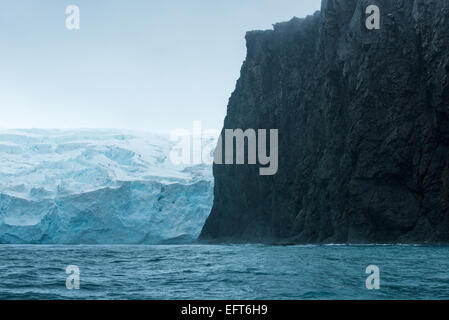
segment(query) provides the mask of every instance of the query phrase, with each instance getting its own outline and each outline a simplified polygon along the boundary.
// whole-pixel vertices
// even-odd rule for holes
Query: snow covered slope
[[[189,166],[172,164],[168,155],[174,143],[161,136],[114,130],[9,130],[0,132],[0,243],[150,243],[185,242],[196,238],[211,208],[213,195],[213,183],[211,167],[206,165]]]

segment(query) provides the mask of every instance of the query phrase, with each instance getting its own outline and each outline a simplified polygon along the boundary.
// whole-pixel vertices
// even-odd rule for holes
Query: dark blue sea
[[[0,299],[449,299],[449,247],[401,245],[341,246],[337,245],[321,246],[210,245],[128,246],[4,245],[0,245]],[[379,268],[379,289],[368,290],[366,286],[366,267],[373,264]],[[79,290],[66,288],[66,268],[69,264],[79,267]]]

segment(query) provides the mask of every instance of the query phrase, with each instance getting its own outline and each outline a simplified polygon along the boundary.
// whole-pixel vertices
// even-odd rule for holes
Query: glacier
[[[140,244],[187,243],[197,238],[212,206],[213,198],[213,181],[211,165],[174,165],[169,159],[169,154],[175,144],[166,137],[150,133],[108,129],[96,130],[0,130],[0,243],[5,244]],[[214,139],[203,139],[203,144],[215,143]]]

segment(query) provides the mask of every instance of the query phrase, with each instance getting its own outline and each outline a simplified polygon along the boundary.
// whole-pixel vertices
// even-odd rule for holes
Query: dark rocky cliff
[[[235,91],[230,99],[224,128],[279,128],[279,170],[275,176],[260,176],[257,165],[214,165],[215,197],[212,211],[201,233],[200,241],[303,243],[332,243],[449,242],[449,0],[323,0],[321,11],[304,19],[296,19],[275,25],[274,30],[250,32],[246,35],[248,52]],[[379,5],[381,12],[381,30],[367,30],[365,8],[372,4]]]

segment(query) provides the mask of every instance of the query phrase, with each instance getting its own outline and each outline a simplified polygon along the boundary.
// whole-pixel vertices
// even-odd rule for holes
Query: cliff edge
[[[304,19],[295,18],[288,22],[276,24],[273,30],[247,32],[247,56],[234,92],[230,98],[223,128],[234,129],[279,129],[279,168],[276,175],[260,176],[256,165],[214,165],[215,188],[213,208],[198,240],[205,242],[320,243],[449,243],[449,0],[323,0],[321,11]],[[367,7],[373,3],[380,8],[380,30],[368,30],[365,25]]]

